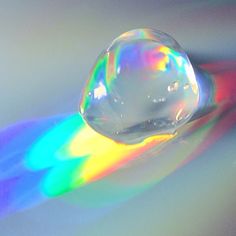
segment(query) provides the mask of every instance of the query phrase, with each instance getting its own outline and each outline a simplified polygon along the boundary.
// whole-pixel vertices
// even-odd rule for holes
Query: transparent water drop
[[[126,32],[114,40],[108,48],[101,53],[91,71],[84,90],[80,105],[80,111],[84,118],[90,126],[100,133],[117,141],[127,143],[133,143],[138,142],[149,136],[157,134],[171,134],[175,133],[177,129],[190,120],[198,105],[199,97],[199,91],[198,86],[192,66],[186,54],[177,42],[170,36],[162,32],[151,29],[137,29]]]

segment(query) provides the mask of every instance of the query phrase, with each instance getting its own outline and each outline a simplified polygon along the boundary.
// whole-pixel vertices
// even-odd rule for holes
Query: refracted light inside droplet
[[[137,29],[125,33],[114,40],[108,48],[101,53],[92,69],[83,93],[80,105],[80,111],[84,118],[91,127],[100,133],[117,141],[128,143],[134,143],[139,142],[145,138],[157,134],[171,134],[184,124],[188,122],[197,108],[199,99],[199,91],[198,86],[192,66],[186,54],[177,42],[170,36],[160,31],[156,31],[151,29]]]

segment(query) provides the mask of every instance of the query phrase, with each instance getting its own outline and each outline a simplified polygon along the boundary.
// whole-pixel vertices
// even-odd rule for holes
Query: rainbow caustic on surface
[[[80,105],[80,111],[86,121],[92,128],[100,133],[117,141],[125,143],[137,143],[152,135],[173,134],[179,127],[188,122],[197,108],[199,99],[199,91],[194,72],[191,64],[186,54],[177,42],[170,36],[160,31],[156,31],[151,29],[136,29],[125,33],[114,40],[108,48],[101,53],[92,69],[83,93]]]
[[[55,196],[71,190],[103,177],[119,168],[119,167],[132,160],[151,148],[159,144],[167,141],[174,137],[174,135],[167,135],[155,136],[145,139],[144,141],[137,144],[129,145],[118,143],[98,133],[88,126],[80,114],[76,114],[69,117],[62,122],[53,129],[50,130],[37,140],[28,151],[25,160],[25,166],[32,171],[38,172],[47,169],[48,171],[41,182],[41,192],[47,196]]]

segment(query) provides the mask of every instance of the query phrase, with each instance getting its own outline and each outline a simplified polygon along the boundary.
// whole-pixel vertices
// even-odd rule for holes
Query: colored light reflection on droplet
[[[156,31],[151,29],[138,29],[124,33],[112,42],[110,46],[100,55],[91,71],[90,75],[84,90],[80,105],[80,111],[84,118],[91,127],[100,133],[115,140],[126,143],[137,143],[141,141],[145,138],[154,135],[173,134],[179,127],[188,122],[197,108],[199,99],[199,92],[197,83],[193,69],[186,54],[177,42],[170,36],[160,31]]]

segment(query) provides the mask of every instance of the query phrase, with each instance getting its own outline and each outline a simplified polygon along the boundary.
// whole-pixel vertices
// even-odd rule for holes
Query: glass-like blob
[[[84,90],[80,105],[80,111],[84,118],[90,126],[98,132],[117,141],[127,143],[136,143],[151,135],[173,133],[184,124],[189,121],[197,107],[199,99],[199,90],[192,66],[186,54],[177,42],[170,36],[162,32],[151,29],[135,29],[127,32],[116,38],[106,50],[101,53],[92,69]]]

